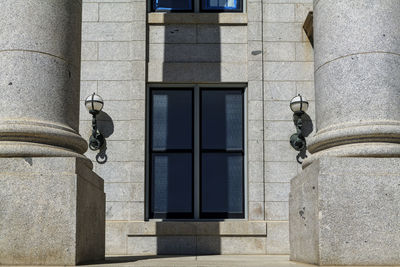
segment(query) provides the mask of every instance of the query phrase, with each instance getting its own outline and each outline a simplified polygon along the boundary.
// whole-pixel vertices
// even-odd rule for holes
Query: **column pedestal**
[[[105,198],[103,180],[99,177],[86,165],[86,161],[80,158],[46,157],[48,158],[0,158],[0,229],[0,265],[73,265],[84,262],[103,259],[105,251],[105,219]]]
[[[289,219],[291,251],[290,260],[320,265],[399,265],[400,258],[400,158],[355,158],[323,157],[316,160],[291,181],[291,190],[289,202],[290,217]]]
[[[92,163],[83,154],[87,149],[87,143],[79,134],[79,96],[82,10],[82,0],[2,0],[0,6],[0,73],[0,236],[0,265],[70,265],[104,258],[105,230],[105,200],[103,180],[92,171]]]
[[[303,172],[292,180],[289,207],[291,260],[320,265],[400,265],[400,89],[400,0],[369,1],[359,0],[314,0],[314,36],[316,111],[316,135],[308,141],[308,150],[312,155],[303,163]]]

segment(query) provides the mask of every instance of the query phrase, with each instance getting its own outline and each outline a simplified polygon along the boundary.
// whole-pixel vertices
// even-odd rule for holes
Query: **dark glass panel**
[[[243,146],[243,111],[242,90],[202,90],[202,149],[215,149],[238,150],[242,150]]]
[[[152,193],[152,213],[188,213],[192,212],[193,201],[192,190],[192,153],[181,153],[177,154],[169,153],[154,153],[152,156]]]
[[[203,10],[216,11],[241,11],[241,0],[202,0],[202,8]]]
[[[202,157],[201,178],[201,213],[243,213],[243,161],[243,156],[239,153],[203,153]]]
[[[152,149],[155,151],[162,151],[168,149],[192,149],[192,90],[152,90]]]
[[[153,0],[153,10],[156,11],[191,11],[192,9],[192,0]]]

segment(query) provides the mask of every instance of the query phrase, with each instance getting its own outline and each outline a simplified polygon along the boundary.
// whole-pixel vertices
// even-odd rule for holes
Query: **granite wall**
[[[104,113],[99,116],[99,128],[104,131],[107,141],[107,162],[100,164],[95,161],[96,153],[88,152],[87,156],[94,161],[95,171],[105,180],[106,204],[106,253],[110,255],[171,253],[194,254],[220,253],[227,254],[289,254],[288,221],[288,204],[289,182],[302,167],[296,162],[296,153],[289,145],[289,137],[295,130],[288,101],[299,92],[310,100],[310,117],[314,119],[313,52],[302,26],[308,12],[312,7],[312,0],[249,0],[246,4],[248,13],[178,14],[146,13],[147,1],[115,0],[85,0],[83,7],[82,67],[81,100],[94,91],[105,99]],[[224,222],[175,222],[145,221],[145,102],[147,86],[153,84],[242,84],[246,85],[247,111],[247,135],[246,146],[247,218],[243,220],[228,220]],[[80,133],[87,139],[90,134],[90,117],[82,103]]]

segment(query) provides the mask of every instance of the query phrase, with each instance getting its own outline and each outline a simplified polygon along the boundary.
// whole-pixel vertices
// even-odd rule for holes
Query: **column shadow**
[[[176,13],[167,13],[164,17],[165,24],[164,37],[164,52],[162,76],[162,82],[175,83],[216,83],[221,81],[221,38],[219,20],[219,13],[207,13],[207,24],[199,23],[198,25],[191,22],[183,24],[176,24]]]

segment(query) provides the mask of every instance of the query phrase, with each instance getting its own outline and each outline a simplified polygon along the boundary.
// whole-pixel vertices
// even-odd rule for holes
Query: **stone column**
[[[81,22],[82,4],[80,0],[1,0],[0,8],[0,167],[0,264],[33,265],[72,265],[84,261],[100,259],[104,257],[104,195],[103,180],[92,172],[92,163],[83,154],[87,149],[87,142],[78,134],[79,116],[79,101]]]
[[[29,156],[72,156],[81,157],[87,148],[86,142],[78,135],[79,115],[80,52],[81,32],[81,0],[2,0],[0,6],[0,21],[1,25],[0,38],[0,111],[0,157]]]
[[[367,1],[363,0],[314,0],[314,41],[315,64],[316,116],[317,134],[310,140],[308,149],[312,154],[305,163],[303,172],[292,180],[289,205],[291,260],[321,265],[400,265],[400,216],[400,34],[400,0]]]
[[[316,0],[314,4],[314,31],[316,110],[316,120],[317,134],[309,143],[308,149],[313,154],[308,163],[321,156],[400,157],[400,1],[396,0],[371,1],[355,0]]]

